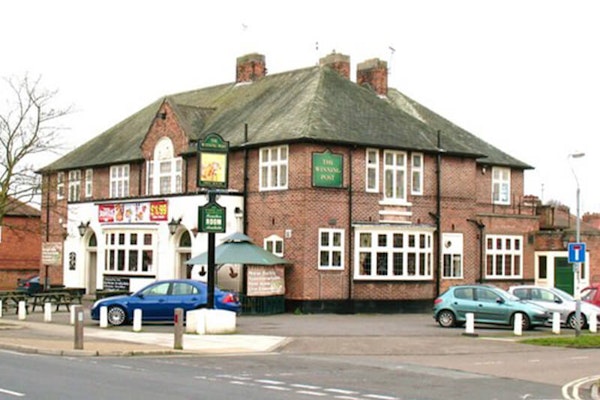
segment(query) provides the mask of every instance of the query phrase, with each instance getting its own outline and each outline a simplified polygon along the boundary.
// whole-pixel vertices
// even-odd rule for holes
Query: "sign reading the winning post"
[[[228,184],[228,157],[229,143],[225,141],[217,133],[210,133],[204,140],[198,143],[199,164],[198,181],[197,187],[216,188],[227,188]]]
[[[225,208],[214,202],[210,202],[204,206],[199,207],[198,212],[199,219],[198,224],[200,232],[217,233],[224,233],[226,226],[226,217]]]
[[[321,153],[312,153],[312,183],[314,187],[318,187],[343,188],[343,156],[340,154],[334,154],[328,151]]]

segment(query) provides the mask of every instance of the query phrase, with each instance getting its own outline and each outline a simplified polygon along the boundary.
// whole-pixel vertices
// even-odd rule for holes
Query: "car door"
[[[457,319],[460,321],[466,321],[466,313],[471,313],[475,314],[477,309],[476,303],[474,299],[474,294],[475,288],[469,287],[462,287],[454,289],[454,300],[453,298],[452,306],[456,313]]]
[[[159,282],[149,286],[141,291],[137,294],[132,296],[129,306],[132,310],[139,309],[142,311],[142,320],[163,320],[168,319],[168,316],[172,316],[169,312],[168,298],[171,282]]]
[[[477,288],[476,294],[477,306],[477,313],[478,317],[476,317],[480,322],[497,323],[505,323],[509,319],[507,309],[503,301],[498,302],[501,298],[496,292],[488,288]]]
[[[550,290],[543,288],[533,288],[531,291],[531,301],[547,309],[550,313],[559,312],[560,316],[561,322],[565,323],[570,312],[570,303],[565,301],[558,296]]]
[[[169,297],[169,304],[172,309],[172,316],[176,308],[181,308],[185,311],[193,310],[206,303],[206,296],[203,297],[199,289],[195,286],[187,282],[174,282],[173,285],[171,294]]]

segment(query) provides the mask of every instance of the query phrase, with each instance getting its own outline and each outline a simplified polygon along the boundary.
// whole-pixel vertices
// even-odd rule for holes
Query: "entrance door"
[[[87,278],[86,293],[91,295],[96,293],[97,273],[97,255],[96,251],[88,251]]]
[[[568,261],[568,257],[554,257],[554,264],[555,287],[564,291],[573,295],[574,291],[574,279],[573,266]]]

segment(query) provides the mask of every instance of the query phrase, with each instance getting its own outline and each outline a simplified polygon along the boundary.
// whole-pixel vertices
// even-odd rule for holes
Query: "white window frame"
[[[183,160],[180,156],[169,160],[155,160],[147,162],[147,194],[152,195],[178,193],[182,193],[182,168]],[[168,164],[168,168],[161,168],[167,166]]]
[[[289,160],[289,146],[285,145],[280,146],[270,147],[264,147],[259,149],[259,191],[278,190],[284,190],[288,188]]]
[[[120,198],[129,196],[129,175],[130,169],[128,164],[124,164],[120,165],[110,166],[110,198]]]
[[[492,167],[492,200],[493,204],[506,205],[510,205],[510,190],[511,172],[510,168],[502,167]]]
[[[284,253],[284,239],[277,235],[272,235],[264,239],[263,244],[263,248],[271,253],[280,257],[283,257]]]
[[[157,143],[154,149],[153,160],[147,161],[146,178],[146,191],[147,195],[153,195],[177,193],[182,193],[182,177],[183,161],[182,157],[175,157],[174,148],[171,138],[163,137]]]
[[[354,280],[429,281],[433,280],[433,232],[428,230],[410,229],[400,230],[369,228],[356,228],[354,239],[355,243]],[[378,255],[385,264],[378,265]]]
[[[464,243],[463,233],[442,233],[442,270],[441,274],[443,279],[462,279],[463,277]]]
[[[337,229],[321,228],[318,232],[318,270],[344,270],[344,252],[345,248],[344,231],[343,229]],[[323,255],[326,255],[327,262],[324,263]],[[339,260],[339,263],[334,263],[335,259]],[[322,238],[327,238],[326,243]],[[336,243],[336,237],[338,243]]]
[[[365,192],[378,193],[379,191],[379,149],[367,148],[365,152]],[[371,178],[370,171],[373,175]]]
[[[58,172],[57,174],[57,178],[56,193],[57,199],[64,199],[65,195],[65,173],[63,172]]]
[[[407,156],[406,152],[399,151],[385,150],[383,154],[383,190],[384,202],[389,203],[406,203],[407,197],[407,170],[406,166]],[[387,162],[391,157],[392,163]],[[388,186],[391,191],[391,195],[388,190]]]
[[[69,202],[75,202],[81,199],[81,170],[70,170],[68,174],[68,198]]]
[[[157,242],[157,236],[156,231],[150,230],[123,230],[111,229],[105,231],[105,271],[116,274],[152,275],[156,272],[155,264],[158,259]],[[145,256],[150,253],[150,263],[144,266]],[[136,259],[134,261],[135,265],[130,265],[131,254],[135,254]],[[146,237],[145,235],[149,235],[150,243],[145,243]],[[135,234],[135,243],[132,243],[132,238]],[[121,237],[124,239],[121,243]]]
[[[424,157],[422,153],[411,153],[411,195],[423,195],[423,184],[424,162]],[[417,164],[416,160],[420,160],[419,165],[415,165]]]
[[[523,275],[523,250],[524,240],[523,236],[515,235],[500,235],[488,234],[485,238],[486,259],[485,273],[487,279],[520,279]]]
[[[88,198],[92,197],[93,191],[93,169],[89,168],[85,170],[85,197]]]

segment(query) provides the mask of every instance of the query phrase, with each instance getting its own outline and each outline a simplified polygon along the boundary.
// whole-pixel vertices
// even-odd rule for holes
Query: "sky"
[[[600,187],[595,176],[600,170],[600,126],[596,125],[600,87],[600,2],[593,0],[368,0],[278,0],[223,0],[212,2],[188,0],[157,1],[153,0],[22,0],[3,3],[0,18],[0,77],[40,76],[43,87],[57,91],[56,107],[73,107],[73,112],[63,120],[65,152],[96,136],[147,105],[167,95],[235,81],[235,58],[255,52],[265,55],[269,74],[317,65],[318,59],[334,51],[350,56],[352,81],[356,79],[356,64],[375,57],[388,62],[389,85],[447,119],[516,158],[535,168],[525,173],[525,194],[537,195],[543,202],[558,201],[576,212],[577,186],[581,192],[580,213],[600,212]],[[60,156],[53,154],[35,160],[42,167]],[[568,155],[584,152],[585,156],[574,159]]]

